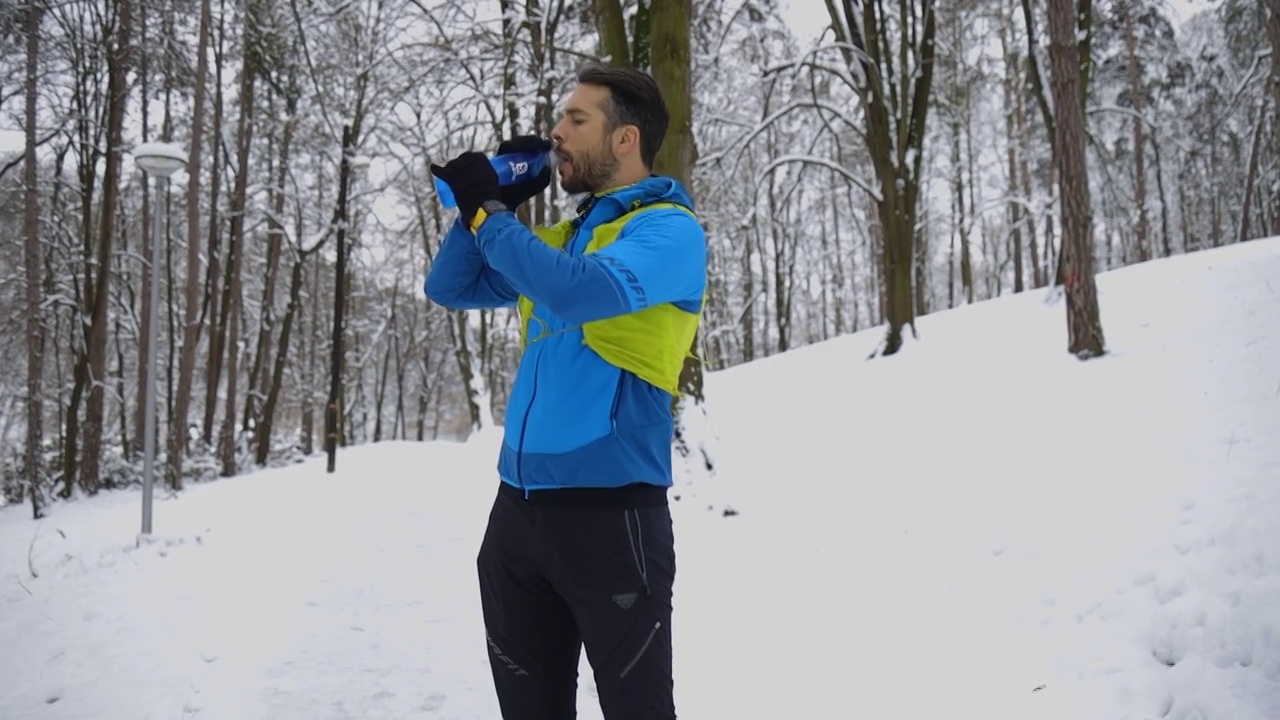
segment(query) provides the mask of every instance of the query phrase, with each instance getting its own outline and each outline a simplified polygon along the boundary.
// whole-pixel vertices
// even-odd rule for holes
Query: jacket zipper
[[[525,491],[525,499],[529,499],[529,490],[525,485],[523,479],[523,468],[524,444],[528,421],[536,395],[538,383],[538,373],[543,348],[538,347],[532,374],[533,376],[531,395],[526,407],[522,420],[516,461],[517,479],[518,486]]]
[[[524,490],[525,499],[529,499],[530,489],[525,484],[523,478],[523,467],[524,445],[528,421],[536,396],[542,348],[538,347],[534,363],[533,372],[533,386],[531,390],[531,395],[522,419],[516,462],[517,485]],[[562,248],[564,252],[571,254],[570,250],[576,239],[581,226],[583,217],[580,212],[572,235]],[[536,305],[531,311],[531,321],[536,313]],[[594,202],[587,209],[593,206]]]

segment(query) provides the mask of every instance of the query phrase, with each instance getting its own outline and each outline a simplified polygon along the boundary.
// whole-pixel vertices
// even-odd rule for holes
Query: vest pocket
[[[662,426],[668,426],[674,422],[670,403],[672,395],[625,370],[620,370],[609,414],[611,433],[617,435]]]

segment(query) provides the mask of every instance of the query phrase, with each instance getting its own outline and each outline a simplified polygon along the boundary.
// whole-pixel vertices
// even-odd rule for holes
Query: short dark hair
[[[668,127],[669,115],[657,83],[648,73],[633,69],[598,65],[582,69],[577,76],[578,83],[605,87],[610,90],[610,99],[605,105],[607,131],[611,132],[622,125],[635,125],[639,128],[642,160],[646,166],[651,169]]]

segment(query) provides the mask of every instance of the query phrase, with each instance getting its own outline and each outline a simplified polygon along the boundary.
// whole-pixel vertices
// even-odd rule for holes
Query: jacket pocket
[[[618,371],[618,375],[612,400],[609,413],[609,419],[612,432],[616,435],[618,431],[618,422],[626,372]]]

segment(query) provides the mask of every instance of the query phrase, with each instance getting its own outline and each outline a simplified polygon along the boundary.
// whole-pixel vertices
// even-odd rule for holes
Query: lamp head
[[[186,166],[187,161],[185,152],[176,144],[155,142],[137,144],[132,153],[136,164],[147,173],[161,177],[167,177]]]

